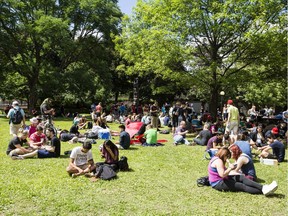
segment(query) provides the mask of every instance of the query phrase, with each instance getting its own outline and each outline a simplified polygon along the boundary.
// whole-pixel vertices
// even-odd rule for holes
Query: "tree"
[[[269,45],[268,35],[273,35],[270,41],[277,40],[278,35],[285,35],[286,31],[281,28],[280,21],[285,14],[285,5],[283,1],[277,0],[257,0],[253,1],[241,0],[237,1],[231,0],[197,0],[193,1],[181,0],[168,1],[163,0],[138,1],[134,15],[123,23],[122,35],[116,40],[118,44],[117,48],[122,56],[130,63],[126,72],[136,71],[141,75],[144,71],[154,73],[158,76],[168,77],[181,85],[195,86],[198,96],[204,95],[210,103],[210,110],[215,117],[219,94],[222,89],[231,96],[237,95],[237,87],[244,81],[250,83],[246,76],[252,73],[249,69],[261,62],[263,75],[268,70],[273,74],[278,73],[266,64],[268,60],[263,60],[267,55],[266,50],[258,50],[256,46],[259,38],[263,38],[264,45],[268,46],[279,56],[285,56],[287,52],[283,53],[283,49],[278,50]],[[281,46],[286,47],[286,41],[281,39]],[[170,67],[178,64],[182,66],[176,68]]]
[[[56,95],[69,91],[75,94],[75,97],[82,95],[81,92],[91,89],[88,98],[95,94],[96,89],[106,86],[107,79],[110,79],[110,65],[113,58],[112,51],[114,49],[110,34],[117,34],[119,21],[122,15],[117,5],[117,0],[106,1],[96,0],[39,0],[24,1],[18,0],[5,0],[0,3],[1,10],[0,21],[0,48],[3,58],[0,63],[3,67],[1,71],[3,77],[7,77],[7,87],[10,83],[8,77],[18,74],[23,79],[15,81],[11,81],[15,84],[14,98],[18,86],[27,85],[27,90],[18,97],[27,97],[30,110],[35,106],[38,98],[41,97]],[[95,81],[100,84],[94,84]]]

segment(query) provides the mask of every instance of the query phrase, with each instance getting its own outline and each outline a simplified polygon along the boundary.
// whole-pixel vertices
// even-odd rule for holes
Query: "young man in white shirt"
[[[82,175],[92,176],[89,174],[94,170],[96,169],[93,158],[91,148],[92,150],[92,146],[91,143],[86,142],[81,146],[75,147],[72,151],[70,155],[70,161],[69,165],[66,169],[66,170],[70,176],[75,177]]]

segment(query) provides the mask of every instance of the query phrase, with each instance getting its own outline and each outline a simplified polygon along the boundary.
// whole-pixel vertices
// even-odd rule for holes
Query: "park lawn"
[[[260,195],[252,195],[244,193],[219,192],[209,187],[197,187],[196,179],[207,174],[207,167],[208,161],[202,159],[205,147],[197,146],[172,146],[172,134],[164,135],[160,133],[158,139],[169,139],[164,147],[145,147],[134,145],[128,150],[120,150],[120,156],[127,155],[131,172],[118,172],[118,178],[110,181],[100,180],[92,183],[87,177],[70,178],[65,170],[70,158],[65,156],[63,152],[81,144],[72,145],[62,141],[61,158],[51,159],[41,159],[11,160],[5,153],[10,138],[8,120],[1,116],[0,121],[0,185],[0,215],[114,215],[249,215],[287,215],[287,162],[277,166],[269,166],[261,164],[256,160],[255,165],[258,177],[265,183],[271,183],[273,179],[278,181],[278,189],[274,195],[267,197]],[[55,125],[61,128],[70,129],[72,119],[55,119]],[[92,149],[94,161],[102,161],[98,148],[102,141],[98,140]],[[112,129],[118,130],[117,124],[110,124]],[[118,137],[113,137],[113,141],[117,141]]]

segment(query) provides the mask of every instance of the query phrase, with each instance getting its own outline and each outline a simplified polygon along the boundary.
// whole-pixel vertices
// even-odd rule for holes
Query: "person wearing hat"
[[[280,162],[283,162],[285,157],[285,147],[283,143],[277,140],[273,134],[271,132],[271,134],[267,136],[267,143],[269,143],[269,145],[257,148],[262,152],[259,154],[259,158],[266,158],[277,159],[279,163]],[[272,155],[269,151],[271,148],[273,152],[273,154]]]
[[[230,134],[231,134],[231,138],[236,141],[237,139],[238,131],[239,127],[240,119],[239,111],[237,107],[233,106],[233,102],[232,100],[228,100],[227,103],[228,111],[227,109],[228,115],[228,117],[226,122],[226,126],[225,133]]]
[[[269,135],[273,134],[272,135],[276,138],[280,137],[279,136],[279,131],[278,127],[274,127],[270,130],[266,131],[265,135],[266,139]]]
[[[23,146],[26,142],[27,144],[28,130],[19,129],[20,132],[19,132],[18,136],[13,137],[10,141],[8,145],[8,147],[6,153],[9,156],[14,160],[19,159],[23,159],[27,158],[34,157],[37,155],[37,150],[34,151],[34,150],[23,147]]]
[[[11,135],[16,136],[17,136],[18,132],[21,127],[25,127],[25,114],[24,110],[19,107],[19,103],[16,101],[15,100],[12,104],[12,108],[9,111],[7,115],[7,118],[9,118],[10,132]],[[18,115],[19,117],[19,118],[17,117]],[[18,114],[19,112],[19,116]],[[22,126],[21,124],[22,122]]]
[[[30,119],[31,125],[30,123],[29,130],[29,137],[34,133],[36,132],[36,128],[38,124],[38,121],[36,117],[34,117]]]

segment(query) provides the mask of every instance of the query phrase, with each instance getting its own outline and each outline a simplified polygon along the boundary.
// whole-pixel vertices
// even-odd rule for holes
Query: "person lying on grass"
[[[27,139],[29,132],[30,131],[26,130],[20,129],[18,135],[10,140],[6,153],[9,156],[14,160],[19,159],[23,159],[27,158],[34,157],[37,155],[37,150],[35,150],[28,148],[22,146],[27,143]]]
[[[209,182],[213,189],[220,191],[230,191],[235,192],[240,191],[252,194],[263,194],[267,196],[277,190],[278,186],[276,181],[274,181],[268,185],[262,185],[247,178],[243,175],[233,175],[229,176],[230,172],[236,168],[237,166],[230,164],[228,168],[225,167],[225,162],[231,158],[231,154],[230,150],[226,147],[222,147],[217,153],[210,161],[208,166],[208,170]]]
[[[94,175],[91,172],[95,170],[96,167],[94,163],[91,148],[92,150],[92,144],[88,142],[84,142],[82,146],[75,147],[72,151],[70,155],[70,162],[66,170],[71,177],[76,177],[81,175],[85,175],[89,177]]]

